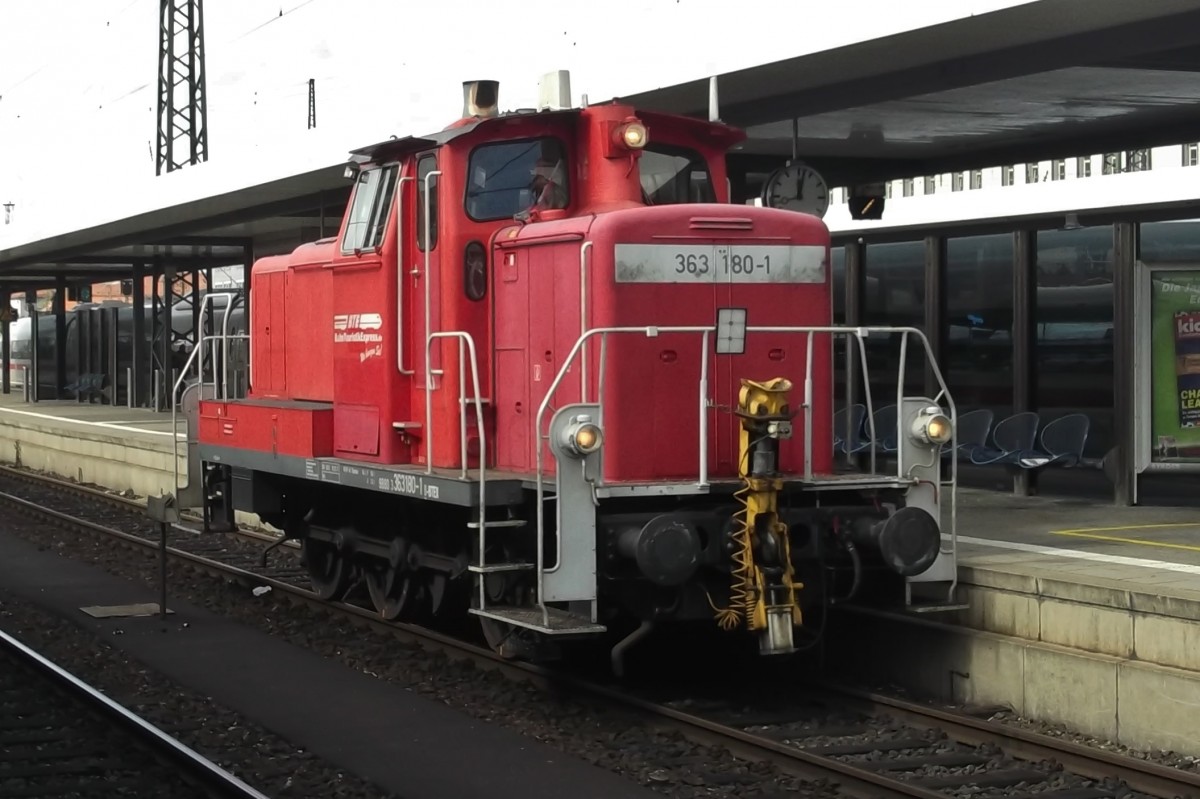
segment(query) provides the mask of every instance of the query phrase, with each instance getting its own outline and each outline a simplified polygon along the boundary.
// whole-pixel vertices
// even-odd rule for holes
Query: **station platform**
[[[173,435],[177,435],[171,429],[172,413],[69,400],[26,402],[19,393],[0,395],[0,461],[142,497],[174,491],[175,480]],[[179,447],[178,466],[181,480],[187,475],[186,447]],[[180,432],[185,427],[180,419]]]
[[[958,517],[958,585],[955,599],[965,607],[943,612],[884,614],[861,612],[831,665],[856,677],[904,687],[921,695],[985,707],[1004,706],[1019,716],[1136,749],[1171,751],[1183,756],[1200,757],[1200,727],[1195,720],[1200,701],[1200,508],[1186,505],[1121,507],[1083,496],[1047,495],[1024,497],[993,490],[960,487]]]

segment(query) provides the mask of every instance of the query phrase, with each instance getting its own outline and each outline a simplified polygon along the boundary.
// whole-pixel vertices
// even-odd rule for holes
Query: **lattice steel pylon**
[[[160,30],[158,96],[158,117],[156,175],[208,160],[207,106],[203,35],[202,0],[160,0]]]

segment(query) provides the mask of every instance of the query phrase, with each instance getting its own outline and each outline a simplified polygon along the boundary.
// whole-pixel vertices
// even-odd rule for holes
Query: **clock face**
[[[829,190],[822,176],[816,170],[802,162],[795,162],[777,170],[768,178],[763,187],[762,198],[763,204],[770,207],[812,214],[823,218],[829,206]]]

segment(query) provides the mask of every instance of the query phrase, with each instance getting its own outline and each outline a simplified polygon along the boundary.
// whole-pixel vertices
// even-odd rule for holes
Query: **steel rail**
[[[1066,740],[1005,724],[835,683],[821,683],[818,688],[828,692],[835,692],[855,702],[869,712],[888,714],[914,725],[940,729],[954,740],[973,745],[994,744],[1014,758],[1026,760],[1053,760],[1071,773],[1095,779],[1117,778],[1137,792],[1175,799],[1200,799],[1200,773],[1187,771]]]
[[[268,799],[266,796],[192,749],[135,714],[12,636],[0,630],[0,648],[35,672],[89,707],[98,711],[112,724],[148,744],[152,750],[201,784],[211,795],[228,799]]]
[[[531,682],[544,687],[565,688],[616,703],[654,719],[664,720],[695,743],[724,746],[744,759],[771,762],[792,775],[808,779],[833,779],[851,796],[918,799],[944,799],[944,794],[904,783],[824,757],[818,756],[698,717],[669,708],[533,664],[503,659],[492,651],[415,625],[384,621],[373,612],[351,604],[321,600],[315,593],[298,586],[167,546],[168,556],[216,576],[258,586],[269,586],[289,599],[328,612],[332,609],[374,629],[429,648],[458,660],[467,659],[479,666],[500,670],[505,676]],[[158,551],[160,543],[72,516],[0,491],[0,501],[29,515],[46,518],[59,524],[116,539],[139,549]]]
[[[289,601],[349,617],[356,623],[457,660],[468,660],[483,668],[499,671],[507,677],[550,688],[564,688],[621,706],[678,731],[695,744],[723,746],[741,759],[770,762],[797,778],[833,780],[848,795],[871,797],[909,797],[913,799],[945,799],[945,792],[894,778],[713,721],[534,664],[504,659],[489,649],[420,626],[380,619],[376,612],[353,604],[321,600],[314,592],[286,582],[168,546],[167,555],[202,571],[253,586],[269,586]],[[817,684],[822,691],[843,696],[847,705],[879,714],[889,714],[920,727],[936,727],[958,742],[970,745],[997,744],[1013,758],[1029,761],[1054,760],[1073,774],[1094,779],[1119,778],[1136,791],[1158,796],[1200,799],[1200,775],[969,716],[838,684]],[[159,543],[88,521],[0,492],[0,500],[31,514],[121,540],[135,547],[157,551]],[[83,487],[29,473],[20,473],[26,480],[46,482],[77,490]]]

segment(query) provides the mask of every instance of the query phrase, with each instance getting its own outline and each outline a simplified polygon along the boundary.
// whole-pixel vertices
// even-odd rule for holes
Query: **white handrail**
[[[431,229],[430,218],[430,178],[442,175],[439,170],[433,170],[424,177],[424,267],[422,275],[424,282],[424,321],[426,346],[425,351],[425,405],[426,415],[425,442],[426,473],[431,475],[433,458],[431,444],[432,416],[432,382],[434,373],[441,374],[443,370],[432,370],[430,344],[433,339],[430,315],[431,300],[430,295],[430,253],[432,249],[430,238]]]
[[[409,181],[414,181],[415,177],[410,174],[399,179],[396,196],[396,267],[397,285],[396,289],[397,297],[397,334],[396,338],[397,352],[397,369],[401,375],[413,375],[415,370],[404,367],[403,350],[405,339],[403,323],[404,317],[404,311],[403,304],[405,275],[403,265],[405,255],[402,236],[403,214],[403,198],[404,184]],[[428,242],[428,234],[425,241]]]
[[[587,286],[586,282],[587,274],[587,255],[594,243],[589,240],[582,243],[580,250],[580,270],[579,275],[580,289],[580,335],[586,333],[588,324],[587,317],[588,306],[587,301]],[[582,402],[587,402],[588,373],[587,352],[585,347],[582,352],[580,360],[581,392],[580,396]]]
[[[700,435],[698,442],[699,450],[701,487],[706,486],[707,474],[707,343],[709,335],[716,332],[716,326],[647,326],[595,328],[583,332],[566,356],[540,403],[534,422],[534,437],[536,449],[537,596],[536,605],[542,609],[544,623],[548,624],[549,612],[544,600],[544,575],[561,567],[561,531],[556,524],[555,535],[557,563],[547,570],[544,559],[545,517],[544,450],[542,429],[546,410],[571,366],[591,337],[600,336],[603,353],[609,334],[640,334],[650,339],[665,334],[702,334]],[[783,333],[806,335],[807,360],[804,391],[805,415],[805,478],[812,479],[812,456],[813,338],[821,334],[852,336],[858,341],[869,412],[871,408],[870,379],[863,340],[871,334],[902,334],[902,348],[898,371],[897,408],[897,437],[903,400],[907,340],[910,333],[920,340],[940,390],[935,401],[939,403],[944,396],[949,408],[952,435],[950,443],[952,451],[957,448],[957,409],[924,332],[913,327],[871,326],[844,327],[834,326],[746,326],[746,333]],[[951,484],[951,552],[957,549],[957,460],[953,458]],[[602,362],[597,402],[603,407],[604,366]],[[908,479],[903,472],[903,455],[897,458],[897,480]],[[869,416],[869,424],[873,442],[875,435],[873,418]],[[871,450],[872,473],[875,473],[875,452]]]
[[[459,396],[461,477],[465,479],[468,474],[468,465],[466,426],[466,409],[464,347],[469,351],[475,411],[479,436],[478,498],[479,504],[479,520],[478,537],[480,566],[485,565],[486,525],[486,468],[487,458],[486,431],[483,417],[477,354],[477,350],[472,336],[464,331],[444,331],[432,334],[426,344],[425,356],[427,361],[433,340],[440,338],[454,338],[458,340],[459,380]],[[427,474],[432,470],[433,431],[431,426],[426,432],[427,450]],[[479,579],[481,607],[484,607],[483,579]]]
[[[173,449],[173,471],[175,490],[179,489],[178,445],[179,441],[178,426],[178,401],[179,391],[199,357],[198,382],[202,395],[205,382],[203,371],[203,354],[212,340],[220,340],[222,351],[222,379],[218,385],[217,368],[214,356],[213,371],[213,393],[223,400],[228,400],[228,339],[250,339],[250,334],[227,334],[231,315],[234,293],[207,293],[202,302],[201,311],[196,330],[199,337],[173,384],[170,399],[172,414],[171,430]],[[208,336],[203,335],[203,324],[210,306],[210,300],[221,295],[227,298],[227,303],[223,313],[221,333]],[[213,352],[215,356],[216,349],[214,345]],[[218,389],[222,392],[217,395]]]

